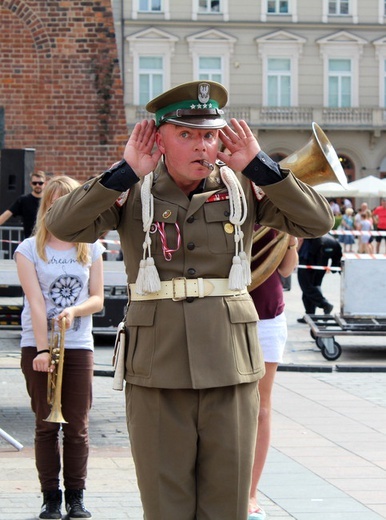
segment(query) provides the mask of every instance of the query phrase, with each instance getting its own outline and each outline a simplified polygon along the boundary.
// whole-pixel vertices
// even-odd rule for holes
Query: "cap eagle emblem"
[[[210,98],[210,85],[207,83],[200,83],[198,86],[198,100],[202,103],[204,104],[208,102]]]

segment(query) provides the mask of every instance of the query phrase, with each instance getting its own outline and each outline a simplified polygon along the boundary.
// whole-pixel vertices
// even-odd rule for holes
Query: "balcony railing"
[[[232,118],[243,119],[252,127],[260,129],[288,129],[295,128],[308,129],[312,121],[315,121],[325,129],[360,130],[386,130],[386,109],[367,107],[339,108],[317,107],[270,107],[231,105],[224,108],[225,117],[228,121]],[[148,113],[143,106],[126,106],[126,114],[129,128],[133,127],[136,122],[145,119],[152,119],[154,115]]]
[[[283,125],[304,125],[312,121],[312,108],[308,107],[296,107],[295,109],[292,107],[260,107],[260,123],[265,124],[278,126]]]
[[[358,108],[323,108],[323,121],[329,124],[336,125],[344,125],[367,126],[373,126],[373,113],[374,109],[370,108]]]

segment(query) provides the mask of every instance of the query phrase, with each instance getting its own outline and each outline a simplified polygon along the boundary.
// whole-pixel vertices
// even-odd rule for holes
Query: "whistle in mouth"
[[[199,162],[204,166],[210,170],[213,171],[214,169],[214,165],[205,160],[200,160]]]

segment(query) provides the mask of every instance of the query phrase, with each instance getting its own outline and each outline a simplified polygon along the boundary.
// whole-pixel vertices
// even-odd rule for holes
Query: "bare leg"
[[[263,471],[270,444],[271,422],[271,398],[274,381],[278,365],[278,363],[265,363],[266,372],[264,376],[259,382],[260,404],[260,409],[258,419],[258,432],[255,450],[255,457],[252,472],[252,477],[250,493],[249,508],[251,511],[257,507],[257,487]]]

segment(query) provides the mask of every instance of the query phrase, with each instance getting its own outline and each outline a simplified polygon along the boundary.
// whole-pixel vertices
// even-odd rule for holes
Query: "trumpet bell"
[[[67,424],[67,422],[64,418],[60,409],[56,406],[55,408],[53,407],[49,415],[44,421],[47,422],[59,423],[63,423]]]

